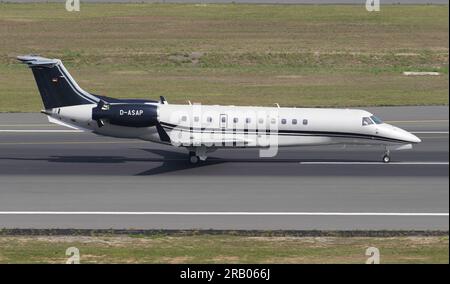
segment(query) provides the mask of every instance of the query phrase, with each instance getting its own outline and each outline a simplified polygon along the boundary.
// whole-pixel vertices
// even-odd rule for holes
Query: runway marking
[[[48,130],[39,129],[41,130],[24,129],[19,130],[15,129],[0,129],[0,133],[77,133],[86,132],[82,130],[64,130],[66,129],[60,130],[53,130],[46,129]],[[416,134],[449,134],[449,131],[419,131],[415,132],[411,132],[411,133]]]
[[[384,121],[387,123],[429,123],[440,122],[444,122],[448,123],[450,121],[448,120],[392,120],[390,121]]]
[[[54,127],[59,125],[51,124],[1,124],[0,127],[19,127],[30,126],[32,127],[37,126],[42,127],[40,126],[49,127]]]
[[[433,139],[448,139],[448,137],[446,136],[435,136],[431,137],[422,137],[420,138],[428,140]]]
[[[127,144],[146,143],[150,143],[146,141],[71,141],[73,142],[64,141],[62,142],[0,142],[0,145],[50,145],[71,144]]]
[[[413,134],[449,134],[449,131],[418,131],[416,132],[410,132]]]
[[[24,130],[6,129],[0,129],[0,133],[76,133],[85,132],[82,130]]]
[[[442,217],[448,217],[449,213],[442,212],[436,213],[422,212],[418,213],[410,212],[397,212],[393,213],[387,212],[229,212],[225,211],[221,212],[202,212],[194,211],[190,212],[186,211],[146,211],[142,212],[136,211],[125,211],[121,212],[117,211],[0,211],[0,215],[173,215],[180,216],[178,215],[196,216],[200,215],[213,216],[419,216]]]
[[[76,133],[85,132],[82,130],[68,130],[64,129],[60,130],[44,129],[0,129],[0,132],[7,133]],[[449,131],[414,131],[410,133],[417,134],[449,134]]]
[[[449,165],[449,162],[392,162],[388,163],[380,162],[344,162],[346,161],[340,162],[322,162],[318,161],[316,162],[312,161],[310,162],[299,162],[300,164],[309,165],[321,164],[324,165]]]

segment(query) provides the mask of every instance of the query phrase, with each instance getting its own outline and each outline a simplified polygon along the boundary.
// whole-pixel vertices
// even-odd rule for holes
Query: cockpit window
[[[370,117],[375,124],[382,124],[383,122],[381,119],[375,116],[372,116]]]
[[[368,117],[363,117],[362,120],[362,126],[365,126],[373,124],[373,121]]]

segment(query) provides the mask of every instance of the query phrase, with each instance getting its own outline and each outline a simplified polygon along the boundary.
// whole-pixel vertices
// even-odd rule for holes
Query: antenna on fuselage
[[[160,96],[160,103],[163,104],[168,104],[168,103],[164,96]]]

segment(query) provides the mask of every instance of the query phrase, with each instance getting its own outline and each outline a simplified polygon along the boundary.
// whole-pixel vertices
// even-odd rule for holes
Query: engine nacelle
[[[112,105],[103,103],[92,109],[92,119],[98,122],[102,123],[106,121],[113,125],[125,126],[130,127],[149,127],[154,126],[158,123],[157,116],[157,105],[137,104],[114,104]]]

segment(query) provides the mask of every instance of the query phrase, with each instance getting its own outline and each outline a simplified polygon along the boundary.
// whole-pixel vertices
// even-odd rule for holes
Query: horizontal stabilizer
[[[90,130],[71,124],[67,123],[57,119],[50,116],[47,116],[49,122],[55,124],[70,128],[72,129],[84,131],[88,131]]]
[[[61,63],[61,61],[57,59],[51,59],[38,56],[34,55],[27,55],[23,56],[18,56],[17,59],[23,63],[26,64],[31,67],[36,66],[52,67]]]

